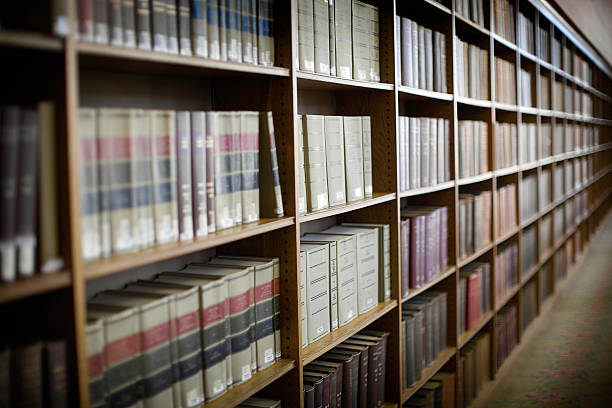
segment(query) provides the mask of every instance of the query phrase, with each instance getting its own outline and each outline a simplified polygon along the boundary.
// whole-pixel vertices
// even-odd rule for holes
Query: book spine
[[[284,216],[284,210],[283,206],[279,172],[277,153],[273,119],[273,113],[270,111],[265,113],[265,118],[267,121],[267,126],[269,141],[270,156],[273,180],[275,201],[275,208],[274,213],[279,217]]]
[[[306,186],[305,165],[304,142],[304,135],[303,116],[298,114],[298,213],[304,213],[307,211],[306,198]]]
[[[338,276],[337,242],[330,242],[329,247],[329,279],[330,287],[329,285],[330,313],[330,327],[331,331],[338,329]]]
[[[252,48],[251,52],[252,56],[252,62],[255,66],[259,63],[258,32],[258,24],[259,26],[258,17],[258,0],[249,0],[249,23],[251,34]]]
[[[353,79],[352,30],[351,7],[352,3],[351,0],[335,0],[334,10],[335,16],[335,27],[336,67],[337,75],[342,78]]]
[[[219,60],[221,56],[220,53],[220,29],[219,0],[206,0],[206,7],[205,11],[207,48],[207,57],[215,60]]]
[[[325,147],[326,151],[327,179],[329,201],[329,205],[332,206],[346,203],[346,188],[344,154],[344,142],[343,121],[341,116],[324,116]]]
[[[243,222],[242,211],[242,182],[241,159],[241,112],[233,112],[229,114],[230,126],[229,130],[231,139],[230,157],[232,193],[231,194],[231,215],[234,221],[234,225],[239,225]]]
[[[242,62],[246,63],[253,64],[253,39],[254,41],[252,22],[252,16],[254,12],[252,8],[253,2],[250,0],[241,0],[240,19],[240,25],[241,29],[240,32],[242,49],[240,50],[241,54]]]
[[[413,48],[412,44],[411,21],[405,17],[401,17],[401,73],[402,85],[415,88],[412,75],[413,71],[412,62],[412,54]]]
[[[228,61],[242,62],[242,48],[241,25],[241,0],[230,0],[229,5],[226,9],[226,19],[227,45],[227,56]]]
[[[305,150],[305,164],[306,186],[308,206],[309,211],[314,211],[323,209],[329,207],[329,201],[327,183],[327,174],[325,148],[324,117],[319,115],[306,115],[304,120],[305,130],[304,144]]]
[[[197,237],[208,235],[207,211],[206,170],[206,113],[201,111],[191,112],[191,163],[192,183],[193,215],[194,235]]]
[[[207,227],[208,233],[216,232],[216,226],[215,222],[216,218],[215,209],[215,179],[214,144],[215,134],[218,124],[217,125],[218,118],[216,113],[212,112],[206,112],[205,121],[205,172],[206,194],[206,203]]]
[[[374,308],[378,303],[378,289],[379,285],[378,278],[378,268],[379,264],[378,257],[379,252],[378,245],[379,241],[377,228],[360,234],[357,242],[358,266],[358,273],[357,277],[358,287],[358,293],[359,313],[362,314]]]
[[[166,41],[167,39],[166,52],[174,54],[179,54],[179,40],[178,23],[177,16],[178,12],[177,7],[175,0],[166,0],[165,3],[166,18],[167,36]]]
[[[178,22],[178,41],[179,51],[181,55],[188,56],[192,56],[192,16],[193,14],[195,20],[196,10],[194,6],[192,15],[190,13],[190,0],[178,0],[176,5],[178,17],[177,24]],[[200,2],[194,1],[193,0],[192,5]]]
[[[123,36],[122,17],[122,13],[121,0],[108,0],[108,14],[110,33],[110,41],[111,45],[116,46],[123,46]]]
[[[311,249],[306,252],[307,263],[306,276],[306,305],[308,324],[308,342],[312,343],[329,333],[330,329],[329,312],[329,245],[322,245],[315,249]]]
[[[356,201],[364,198],[363,156],[362,137],[362,128],[361,117],[343,117],[345,149],[346,182],[347,190],[347,201]]]
[[[12,348],[10,365],[11,393],[14,405],[18,405],[23,404],[24,406],[39,407],[43,406],[43,401],[42,342],[37,342],[29,345],[16,347]]]
[[[252,277],[249,272],[238,277],[228,277],[229,315],[231,351],[231,370],[234,386],[251,378],[252,374],[251,368],[253,359],[251,352],[251,345],[254,340],[254,319],[253,306],[253,290],[251,284]]]
[[[329,7],[328,0],[313,0],[313,24],[314,46],[314,64],[315,72],[326,75],[330,75],[329,58],[330,58],[329,49],[329,43],[330,39],[329,30]]]
[[[109,34],[108,13],[107,4],[106,0],[93,0],[93,42],[100,44],[109,44]],[[91,0],[84,0],[88,2]],[[83,39],[86,41],[88,39]]]
[[[75,4],[77,5],[78,27],[78,33],[77,31],[78,39],[87,42],[93,42],[94,36],[94,27],[93,4],[93,0],[80,0]]]
[[[136,0],[136,23],[137,45],[139,49],[148,50],[152,50],[151,27],[150,0]]]
[[[105,347],[104,332],[104,327],[101,319],[87,324],[86,329],[86,339],[87,361],[89,389],[89,403],[92,408],[102,407],[105,406],[105,393],[104,374],[106,365],[104,351]]]
[[[335,22],[335,9],[334,0],[329,0],[329,7],[328,11],[329,19],[329,51],[330,73],[331,76],[337,76],[336,61],[336,45]]]
[[[272,0],[258,0],[258,19],[257,23],[258,49],[259,56],[258,59],[258,64],[266,66],[273,66],[275,58],[274,31],[274,4]]]
[[[136,21],[134,0],[121,0],[121,17],[123,32],[123,46],[130,48],[135,48],[137,44],[136,41]]]
[[[430,180],[429,185],[436,185],[438,176],[437,173],[437,132],[437,120],[434,118],[429,118],[429,176]]]
[[[280,360],[281,358],[282,350],[280,322],[280,261],[278,258],[274,258],[273,263],[273,282],[274,296],[273,300],[274,314],[274,336],[275,356],[275,360]]]
[[[193,214],[192,185],[191,162],[191,126],[190,113],[187,111],[178,111],[176,114],[176,125],[177,135],[176,139],[177,165],[177,193],[179,214],[178,212],[179,236],[180,240],[185,241],[193,238]]]
[[[272,364],[275,360],[275,326],[274,321],[275,317],[274,298],[274,268],[273,264],[255,268],[255,310],[256,332],[256,345],[257,369],[261,370]]]
[[[240,117],[241,124],[240,137],[241,170],[242,184],[241,198],[242,214],[242,221],[246,223],[255,221],[259,219],[259,149],[259,112],[241,112]]]
[[[298,0],[297,10],[298,14],[298,41],[299,69],[302,71],[315,72],[315,60],[314,15],[314,5],[312,0]]]
[[[168,34],[166,6],[165,0],[151,0],[151,19],[153,39],[153,51],[166,52],[168,48]]]
[[[306,305],[306,286],[307,278],[306,274],[307,266],[307,260],[305,251],[300,251],[300,262],[299,266],[300,272],[300,293],[301,315],[301,328],[302,348],[307,346],[309,342],[308,337],[308,319]]]
[[[356,236],[351,236],[343,240],[337,242],[338,254],[337,259],[338,281],[338,291],[339,327],[346,325],[358,315],[357,286],[357,267]]]
[[[209,285],[200,289],[201,316],[202,328],[203,368],[205,401],[210,401],[215,399],[223,393],[233,383],[231,365],[231,348],[228,318],[229,312],[229,304],[227,282],[220,282],[213,285]]]
[[[401,241],[401,296],[404,297],[408,296],[409,286],[410,255],[410,250],[411,246],[410,241],[410,219],[404,219],[401,223],[400,231]]]
[[[426,89],[432,91],[434,90],[434,74],[433,51],[433,45],[432,30],[428,29],[424,29],[425,55],[425,62],[427,70],[426,73]]]
[[[368,116],[362,116],[362,129],[363,165],[364,187],[364,193],[365,197],[371,197],[373,193],[372,173],[373,173],[372,153],[371,134],[371,118]]]
[[[213,113],[212,118],[207,121],[207,126],[210,125],[213,138],[214,155],[213,158],[215,179],[214,184],[214,191],[216,223],[216,229],[224,229],[235,225],[235,215],[233,210],[232,169],[233,135],[232,133],[232,113],[221,113]]]

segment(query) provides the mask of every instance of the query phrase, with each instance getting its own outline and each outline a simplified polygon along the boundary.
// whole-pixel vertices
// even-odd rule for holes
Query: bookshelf
[[[493,1],[485,1],[485,27],[455,12],[452,1],[415,0],[413,9],[393,0],[365,0],[380,8],[380,82],[345,79],[299,71],[297,67],[296,1],[275,1],[275,67],[264,67],[78,42],[72,33],[62,39],[31,32],[0,31],[0,51],[11,58],[9,69],[17,73],[22,64],[42,58],[53,66],[39,81],[54,83],[38,96],[54,100],[61,116],[58,132],[60,155],[58,176],[65,187],[59,190],[62,252],[67,267],[60,272],[0,285],[1,318],[21,327],[6,315],[19,307],[28,316],[40,316],[40,306],[55,304],[45,313],[63,322],[56,330],[68,340],[70,391],[73,405],[88,406],[87,356],[85,349],[85,304],[89,285],[103,286],[106,280],[129,282],[135,268],[141,270],[216,251],[221,254],[244,254],[281,257],[281,310],[282,360],[203,407],[233,406],[258,392],[283,399],[283,406],[302,407],[302,367],[364,327],[390,332],[386,365],[386,407],[401,405],[438,371],[461,372],[459,350],[481,331],[491,332],[491,367],[496,367],[495,321],[504,305],[516,304],[521,308],[524,285],[531,280],[550,279],[553,293],[546,302],[537,290],[538,315],[524,334],[519,326],[519,344],[542,319],[563,281],[554,277],[560,252],[573,260],[585,252],[611,202],[612,162],[612,70],[566,22],[539,0],[511,0],[517,11],[527,8],[535,26],[549,32],[549,54],[556,38],[564,49],[587,60],[594,74],[590,85],[577,73],[563,69],[561,54],[559,66],[541,58],[537,30],[534,55],[494,32]],[[285,216],[226,229],[192,241],[160,245],[138,252],[87,262],[81,258],[78,147],[78,110],[80,106],[127,106],[175,109],[232,109],[273,110]],[[299,268],[299,238],[305,232],[342,221],[384,223],[391,225],[391,299],[306,348],[301,347]],[[373,197],[307,214],[297,212],[297,114],[371,115],[372,121]],[[537,202],[536,213],[527,218],[519,214],[517,226],[500,237],[493,233],[491,242],[463,259],[459,259],[458,216],[459,193],[469,189],[496,192],[500,177],[517,184],[518,204],[522,199],[520,185],[526,175],[537,175],[538,184],[543,168],[554,170],[584,159],[590,164],[586,173],[566,191],[563,177],[561,195],[545,204]],[[399,210],[406,204],[433,204],[449,207],[449,266],[430,282],[401,299]],[[451,181],[428,187],[400,192],[398,186],[398,116],[435,116],[450,119]],[[416,385],[402,391],[401,346],[401,303],[431,288],[448,292],[448,347],[427,367]],[[402,86],[396,64],[395,15],[406,16],[420,23],[432,24],[447,35],[448,94]],[[512,240],[520,249],[525,229],[534,226],[539,234],[543,217],[563,210],[561,234],[546,250],[538,250],[534,265],[522,271],[522,249],[518,256],[518,283],[500,299],[495,298],[496,255],[500,246]],[[459,271],[476,259],[491,262],[492,310],[484,314],[475,330],[459,335]],[[476,99],[456,95],[455,41],[456,37],[488,50],[488,99]],[[535,123],[537,128],[536,160],[503,168],[496,168],[496,122]],[[489,130],[489,172],[458,179],[458,121],[468,119],[485,121]],[[515,65],[516,104],[498,103],[495,97],[495,56],[500,56]],[[571,135],[569,125],[591,125],[599,127],[599,145],[567,150],[564,143]],[[592,98],[592,111],[569,109],[563,98],[567,86]],[[531,72],[532,104],[520,105],[520,67]],[[551,155],[542,155],[541,123],[551,123]],[[541,108],[540,75],[549,78],[549,107]],[[497,194],[492,195],[491,232],[497,231]],[[500,370],[495,369],[483,393],[492,388],[499,373],[510,365],[507,360]],[[74,22],[76,2],[68,1],[68,16]],[[585,197],[581,215],[575,209],[577,197]],[[19,93],[20,87],[10,86],[6,101]],[[560,146],[554,135],[557,124],[563,132]],[[16,77],[25,82],[32,68]],[[566,218],[566,204],[575,217]],[[547,265],[552,265],[551,276],[545,276]]]

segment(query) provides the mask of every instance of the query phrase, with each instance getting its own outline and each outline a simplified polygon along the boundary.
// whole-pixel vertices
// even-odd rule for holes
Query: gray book
[[[307,211],[306,194],[306,184],[305,165],[304,142],[304,122],[303,115],[298,115],[298,213],[304,213]]]
[[[426,187],[430,185],[430,179],[429,174],[430,166],[429,168],[430,155],[429,150],[430,152],[430,123],[429,118],[419,118],[420,124],[420,187]]]
[[[308,331],[307,335],[309,344],[318,340],[330,332],[330,325],[329,276],[330,272],[329,261],[329,244],[312,244],[300,243],[300,250],[304,251],[306,260],[306,281],[305,285],[306,297],[306,309],[308,325]]]
[[[415,189],[421,187],[421,182],[420,169],[421,155],[420,151],[421,147],[420,136],[420,125],[421,121],[417,118],[410,117],[409,120],[409,150],[410,154],[409,163],[410,189]]]
[[[437,156],[438,158],[437,148],[438,144],[437,139],[438,132],[437,127],[437,123],[438,123],[436,118],[429,118],[429,181],[429,185],[436,185],[438,177],[437,172]]]
[[[423,89],[427,89],[427,68],[426,49],[425,30],[426,30],[423,26],[419,26],[418,29],[418,88]]]
[[[347,202],[359,200],[364,198],[363,156],[362,140],[362,120],[360,116],[353,117],[345,116],[343,118],[345,150],[346,184]]]
[[[335,0],[334,8],[335,18],[335,40],[336,70],[338,77],[349,79],[353,79],[353,62],[352,39],[352,20],[351,16],[352,0]]]
[[[329,30],[329,53],[330,75],[335,76],[337,75],[336,62],[336,47],[335,8],[335,0],[328,0]]]
[[[191,113],[191,153],[192,175],[192,194],[193,208],[194,234],[197,238],[208,234],[207,212],[206,171],[206,113],[198,110]]]
[[[327,182],[329,201],[330,206],[340,205],[346,203],[346,190],[344,139],[343,117],[339,116],[324,116],[326,160],[327,171]]]
[[[314,8],[313,0],[298,0],[297,7],[298,19],[298,41],[299,69],[302,71],[313,72],[315,71],[314,50]]]
[[[308,339],[308,322],[306,304],[306,277],[307,263],[306,252],[300,249],[300,297],[301,319],[301,339],[302,347],[305,347],[309,344]]]
[[[306,181],[306,187],[308,210],[313,211],[324,209],[329,206],[329,200],[327,184],[327,171],[325,145],[324,122],[324,116],[318,115],[305,115],[303,119],[304,123],[304,157]]]
[[[362,116],[362,137],[363,159],[364,192],[364,197],[371,197],[373,193],[373,185],[372,176],[373,172],[371,130],[371,120],[370,116]]]
[[[330,40],[329,25],[329,7],[328,0],[313,0],[313,17],[314,49],[314,64],[315,72],[321,74],[330,75],[330,53],[329,44]]]
[[[207,0],[194,0],[192,3],[191,18],[191,43],[193,55],[199,57],[208,58],[208,37]],[[189,16],[189,6],[187,3],[187,16]]]
[[[413,49],[412,42],[412,21],[404,17],[401,17],[401,81],[403,86],[414,87],[413,77],[412,56]]]
[[[179,234],[180,240],[185,241],[193,238],[193,216],[191,160],[191,126],[190,113],[187,111],[178,111],[176,114],[176,122],[177,136],[176,140],[177,162],[177,191],[179,215]]]
[[[425,58],[426,70],[426,89],[432,91],[434,90],[434,79],[433,46],[433,34],[431,29],[425,28],[424,31]]]
[[[437,169],[436,168],[437,176],[437,182],[440,183],[447,181],[445,177],[445,162],[450,159],[445,149],[444,128],[444,122],[445,120],[441,118],[436,118],[437,124],[437,157],[436,161]]]

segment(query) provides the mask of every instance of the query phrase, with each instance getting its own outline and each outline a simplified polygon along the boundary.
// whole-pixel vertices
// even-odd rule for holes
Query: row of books
[[[510,290],[516,286],[518,282],[518,244],[515,242],[509,242],[498,249],[495,261],[496,263],[496,279],[495,296],[497,300],[505,299]]]
[[[455,2],[455,11],[465,17],[469,19],[482,27],[485,27],[485,12],[483,4],[483,0],[459,0]],[[486,19],[490,18],[487,15]]]
[[[432,376],[430,380],[421,386],[422,387],[401,406],[405,408],[451,408],[455,407],[455,374],[450,372],[438,372]]]
[[[420,25],[405,17],[397,16],[399,49],[399,61],[402,85],[410,87],[445,93],[447,92],[446,40],[446,35],[442,33]]]
[[[522,331],[524,332],[531,323],[535,318],[537,314],[537,282],[534,278],[526,284],[523,289],[522,294]]]
[[[563,207],[560,206],[555,209],[553,213],[553,237],[556,242],[563,237],[564,230],[564,220],[565,222],[564,216]]]
[[[459,164],[459,177],[464,178],[474,176],[489,171],[489,142],[488,125],[485,121],[471,120],[460,120],[458,130]]]
[[[163,272],[151,280],[141,280],[130,283],[120,290],[107,290],[93,296],[87,303],[87,348],[89,367],[90,403],[92,407],[121,404],[128,405],[143,403],[147,406],[190,407],[213,400],[234,386],[250,379],[253,374],[273,364],[281,355],[279,265],[279,258],[215,257],[205,263],[188,265],[178,272]]]
[[[532,75],[530,71],[525,69],[521,68],[520,73],[520,104],[523,106],[531,107],[535,106],[534,100],[532,97]]]
[[[518,46],[522,49],[530,53],[535,55],[535,40],[534,21],[526,15],[521,11],[519,11],[518,16]]]
[[[600,143],[600,138],[601,130],[599,126],[574,123],[557,123],[554,130],[554,154],[556,154],[575,152],[592,147],[598,146]]]
[[[118,0],[78,0],[77,4],[78,24],[78,38],[83,41],[116,46],[206,58],[217,60],[272,66],[274,62],[274,0],[229,1],[219,0],[141,0],[134,2],[125,2]]]
[[[522,233],[522,252],[521,256],[522,260],[522,267],[523,275],[527,274],[531,269],[538,261],[538,245],[537,225],[533,224],[528,228],[524,229]]]
[[[559,36],[552,36],[551,55],[551,64],[559,69],[562,69],[561,54],[562,56],[561,45],[561,38],[558,37]]]
[[[539,191],[540,208],[544,208],[551,203],[552,199],[552,193],[551,189],[552,185],[552,169],[549,167],[542,167],[541,170],[538,192]]]
[[[497,342],[497,368],[501,367],[506,358],[507,358],[518,342],[517,327],[517,305],[512,303],[504,308],[497,316],[495,320],[495,334]]]
[[[551,156],[553,151],[553,145],[552,147],[553,139],[553,134],[552,123],[548,122],[541,121],[540,126],[541,153],[541,157],[544,158]]]
[[[489,60],[488,51],[477,46],[463,41],[457,37],[456,39],[457,89],[457,95],[460,96],[478,99],[489,99]]]
[[[553,88],[552,101],[553,110],[558,111],[564,111],[564,102],[563,97],[564,93],[564,87],[563,83],[559,80],[555,80],[553,84]],[[569,112],[569,108],[567,108],[566,111]]]
[[[302,347],[317,341],[332,331],[346,325],[358,316],[371,310],[381,301],[388,301],[391,296],[390,276],[391,272],[390,229],[389,224],[370,224],[346,223],[341,225],[333,226],[319,233],[307,233],[300,238],[300,277],[302,340]]]
[[[510,183],[497,188],[497,193],[498,205],[497,236],[499,237],[503,236],[516,228],[518,223],[517,214],[517,193],[516,184]]]
[[[32,106],[0,106],[0,225],[0,282],[9,282],[21,278],[28,278],[37,273],[45,273],[56,272],[64,266],[60,252],[58,200],[57,195],[58,184],[56,162],[59,153],[56,144],[56,115],[53,103],[44,101]]]
[[[549,214],[545,215],[541,218],[540,224],[539,237],[540,253],[544,254],[548,252],[553,245],[552,234],[552,216],[549,212]]]
[[[545,304],[544,303],[552,293],[553,287],[552,280],[553,282],[552,267],[552,259],[544,264],[540,270],[538,274],[539,285],[540,291],[540,300],[541,304]]]
[[[460,368],[458,376],[459,399],[464,407],[468,407],[476,398],[478,394],[483,388],[484,384],[491,379],[491,372],[490,355],[492,346],[491,341],[491,335],[487,332],[481,332],[473,339],[461,350],[460,357]]]
[[[521,220],[523,221],[531,218],[538,212],[537,191],[537,175],[534,173],[528,173],[527,175],[523,175],[520,185],[520,195],[521,199],[520,208]]]
[[[516,105],[516,88],[515,65],[511,62],[501,57],[495,56],[495,89],[496,101],[505,104]]]
[[[432,186],[445,182],[450,181],[450,145],[450,123],[448,119],[439,118],[411,117],[399,116],[399,149],[400,191]]]
[[[416,289],[437,277],[448,265],[448,207],[412,206],[401,209],[400,235],[401,271],[401,287],[402,297],[408,296],[409,289]]]
[[[250,397],[244,401],[239,404],[236,408],[281,408],[282,404],[281,400],[274,399],[261,397],[259,395],[254,397]]]
[[[521,122],[519,129],[519,160],[521,164],[534,162],[537,158],[537,123]]]
[[[447,293],[438,291],[428,291],[402,304],[402,364],[403,380],[402,389],[404,390],[413,385],[421,379],[423,370],[432,364],[446,348],[447,344]]]
[[[551,109],[550,98],[551,100],[551,95],[550,76],[546,75],[541,72],[539,76],[538,76],[540,84],[540,89],[539,93],[540,99],[540,103],[539,108],[548,110]]]
[[[461,269],[460,273],[459,282],[460,334],[469,331],[476,330],[480,321],[485,314],[491,310],[491,297],[490,293],[491,281],[491,264],[484,262],[474,262]]]
[[[366,329],[350,337],[314,361],[304,366],[303,372],[304,392],[304,408],[333,407],[382,407],[385,401],[387,343],[390,333]]]
[[[538,35],[539,51],[539,58],[546,62],[550,62],[550,42],[549,31],[545,28],[540,25],[536,27]]]
[[[515,43],[516,41],[514,15],[515,15],[514,8],[514,2],[510,0],[494,0],[493,5],[494,27],[495,33],[499,35],[508,41]]]
[[[496,136],[496,149],[497,169],[501,169],[513,166],[518,164],[517,153],[518,143],[517,126],[515,123],[501,122],[495,122]]]
[[[298,209],[300,213],[319,210],[372,196],[373,192],[372,175],[372,159],[371,118],[367,116],[341,116],[299,115],[299,138],[298,142],[299,162]]]
[[[298,62],[300,71],[312,72],[344,78],[380,82],[379,22],[379,8],[357,0],[337,0],[333,2],[325,0],[299,0],[297,6],[298,38]]]
[[[10,346],[6,345],[0,346],[0,407],[41,407],[45,406],[61,408],[68,407],[68,374],[66,358],[66,340],[38,340],[33,342],[17,346]]]
[[[556,201],[560,199],[563,195],[565,191],[564,190],[565,185],[564,184],[564,168],[561,164],[560,166],[555,166],[553,172],[553,200]]]
[[[258,220],[261,215],[271,217],[284,215],[281,195],[273,123],[271,112],[224,112],[180,111],[104,108],[81,108],[79,116],[80,160],[80,188],[82,207],[82,235],[83,255],[85,259],[94,259],[116,253],[134,251],[159,243],[187,240],[241,224]]]
[[[482,191],[484,192],[465,193],[461,193],[459,197],[459,258],[463,259],[482,248],[491,241],[491,191]]]

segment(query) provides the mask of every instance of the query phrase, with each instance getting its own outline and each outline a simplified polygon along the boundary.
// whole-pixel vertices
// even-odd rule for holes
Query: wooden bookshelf
[[[493,13],[489,7],[484,28],[452,10],[453,1],[414,0],[414,9],[407,11],[398,0],[363,0],[380,8],[380,82],[346,79],[300,71],[296,63],[298,55],[296,1],[274,1],[275,66],[267,67],[78,42],[73,33],[62,39],[32,32],[0,31],[0,50],[10,54],[13,64],[34,54],[55,58],[60,78],[44,78],[58,87],[56,102],[61,116],[60,151],[66,159],[58,168],[67,188],[61,188],[62,218],[66,225],[61,237],[67,268],[61,272],[0,285],[0,307],[59,296],[69,307],[58,320],[65,321],[71,360],[69,370],[75,405],[89,406],[85,328],[87,288],[106,283],[118,286],[148,269],[215,252],[281,257],[281,308],[282,360],[203,407],[233,407],[258,392],[283,399],[283,406],[302,408],[303,367],[359,331],[368,327],[390,332],[386,366],[386,407],[398,407],[412,396],[439,370],[456,372],[461,351],[479,332],[488,331],[492,338],[491,356],[494,361],[497,344],[494,327],[504,305],[522,302],[524,284],[531,279],[537,280],[545,273],[544,265],[552,265],[552,297],[557,296],[561,284],[553,279],[560,250],[575,257],[580,246],[583,258],[612,200],[612,69],[580,36],[567,36],[569,25],[539,0],[511,0],[530,3],[535,11],[535,26],[545,26],[550,34],[549,52],[556,37],[587,59],[600,78],[591,84],[541,58],[520,48],[493,32]],[[78,143],[78,114],[80,106],[123,106],[149,108],[223,110],[268,110],[273,111],[285,216],[281,218],[266,218],[184,242],[170,243],[94,261],[85,261],[81,255]],[[331,225],[340,221],[386,223],[391,226],[391,299],[302,349],[299,265],[299,241],[302,234],[319,225]],[[297,114],[371,115],[374,195],[363,200],[300,215],[297,206]],[[497,191],[498,184],[510,177],[517,185],[518,198],[523,176],[536,174],[538,186],[544,165],[552,170],[576,159],[589,162],[587,181],[566,192],[563,178],[562,196],[546,205],[539,204],[537,213],[527,219],[519,218],[517,226],[462,260],[458,256],[458,197],[463,188]],[[484,314],[476,329],[459,335],[459,275],[462,268],[479,259],[491,263],[491,295],[498,272],[495,260],[501,246],[512,240],[521,248],[524,227],[541,225],[541,218],[563,208],[565,224],[565,203],[578,202],[582,193],[586,193],[586,218],[574,212],[571,225],[562,224],[562,233],[549,249],[539,252],[534,266],[524,272],[517,261],[519,281],[502,299],[492,298],[494,309]],[[443,205],[449,208],[448,267],[429,283],[401,298],[400,211],[404,205]],[[442,116],[450,120],[451,180],[434,186],[399,192],[398,116]],[[448,347],[423,372],[417,384],[402,390],[401,304],[433,288],[447,292]],[[459,32],[465,41],[482,43],[489,52],[489,96],[495,93],[494,57],[502,55],[514,64],[517,74],[522,66],[534,67],[533,107],[457,96],[454,39]],[[446,58],[449,94],[402,86],[396,62],[395,27],[397,13],[421,24],[439,18],[447,36]],[[495,169],[497,147],[495,122],[537,123],[537,161]],[[488,123],[489,132],[489,172],[459,179],[458,121],[475,117]],[[599,145],[568,151],[555,145],[555,125],[563,127],[562,145],[572,124],[598,126]],[[578,89],[593,99],[593,112],[589,116],[563,105],[565,86]],[[537,293],[539,315],[525,333],[519,330],[519,345],[551,308]],[[551,156],[543,157],[540,124],[551,123]],[[549,109],[542,109],[539,80],[542,75],[550,79]],[[498,207],[497,194],[492,194],[491,237],[495,237]],[[494,369],[483,393],[495,388],[500,370]],[[76,2],[70,2],[68,10],[71,20],[76,16]],[[555,80],[564,85],[560,96],[554,89]],[[561,98],[561,106],[552,103],[554,98]],[[519,353],[520,345],[508,359]]]

